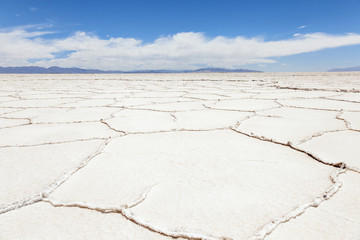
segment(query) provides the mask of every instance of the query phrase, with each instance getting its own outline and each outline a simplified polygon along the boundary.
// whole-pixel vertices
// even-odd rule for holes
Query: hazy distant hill
[[[105,71],[93,69],[69,68],[52,67],[48,68],[39,67],[33,66],[28,67],[0,67],[0,73],[36,74],[52,73],[53,74],[59,73],[60,74],[65,74],[72,73],[70,74],[87,73],[180,73],[203,72],[262,72],[260,71],[244,69],[237,69],[215,68],[205,68],[194,70],[147,70],[125,71]]]
[[[113,71],[109,72],[105,71],[90,69],[71,68],[67,68],[53,67],[47,68],[32,66],[28,67],[0,67],[0,73],[19,73],[34,74],[41,73],[39,74],[48,73],[98,73],[120,73],[120,71]]]
[[[350,71],[360,71],[360,66],[354,66],[356,67],[341,68],[336,68],[328,70],[328,72],[335,72]]]

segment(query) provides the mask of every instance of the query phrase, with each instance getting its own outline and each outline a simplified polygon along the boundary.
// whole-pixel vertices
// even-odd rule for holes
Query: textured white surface
[[[337,194],[317,208],[310,208],[300,217],[292,220],[287,223],[280,226],[270,235],[269,239],[335,239],[360,239],[360,210],[359,206],[360,192],[359,183],[360,185],[360,178],[359,174],[349,172],[340,176],[340,180],[344,183],[342,187]]]
[[[283,107],[282,108],[278,108],[261,112],[242,122],[237,129],[247,133],[253,133],[259,136],[263,136],[270,139],[273,139],[279,142],[286,143],[290,141],[293,143],[300,143],[307,140],[313,136],[329,131],[346,130],[346,126],[343,121],[336,119],[338,113],[330,111],[326,111],[303,109]]]
[[[360,239],[360,218],[359,205],[360,174],[359,153],[360,73],[354,73],[230,73],[195,74],[23,75],[0,75],[0,239],[264,239]]]
[[[19,147],[0,148],[1,163],[0,176],[0,204],[9,204],[39,193],[49,185],[53,183],[60,176],[65,173],[70,169],[80,164],[81,160],[87,157],[105,141],[102,140],[85,141],[57,144],[45,145],[29,147]]]
[[[332,169],[286,147],[247,137],[230,130],[220,131],[165,133],[130,135],[116,139],[107,145],[102,154],[94,159],[82,170],[57,189],[51,196],[63,202],[100,202],[108,205],[125,204],[133,199],[150,186],[154,186],[143,203],[134,208],[134,213],[149,222],[171,229],[185,229],[192,232],[196,231],[217,236],[224,236],[243,239],[251,236],[260,224],[264,224],[271,220],[273,216],[283,215],[294,207],[310,200],[327,189],[331,182],[328,177]],[[306,179],[302,173],[307,172]],[[243,228],[237,228],[240,224]]]
[[[360,169],[360,132],[352,131],[342,131],[340,132],[332,132],[323,134],[322,136],[316,137],[301,145],[300,144],[301,148],[309,152],[315,153],[322,159],[328,162],[332,162],[333,163],[341,161],[346,163],[351,166],[354,166]]]
[[[93,240],[106,239],[122,239],[126,240],[143,239],[155,240],[171,239],[156,233],[137,225],[118,214],[104,214],[99,212],[76,207],[66,208],[56,208],[48,203],[36,203],[36,204],[8,213],[0,218],[0,239],[26,240],[43,239],[54,239],[58,240],[69,239],[89,239]]]

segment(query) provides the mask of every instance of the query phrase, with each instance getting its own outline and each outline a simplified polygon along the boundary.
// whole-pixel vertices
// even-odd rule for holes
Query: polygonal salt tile
[[[330,97],[331,99],[335,99],[348,101],[352,101],[359,102],[360,104],[360,94],[358,93],[343,93],[343,94],[335,96]]]
[[[151,104],[162,103],[168,103],[187,102],[192,102],[193,100],[185,98],[176,98],[178,97],[170,98],[149,98],[151,97],[145,98],[139,98],[129,97],[131,98],[117,99],[117,103],[116,103],[111,106],[126,107],[130,107],[147,106],[151,106]]]
[[[116,98],[116,103],[114,103],[110,106],[117,107],[124,107],[137,106],[141,105],[140,106],[148,104],[152,104],[152,99],[150,98]]]
[[[187,102],[182,102],[166,103],[162,103],[145,105],[140,107],[142,109],[146,109],[158,111],[163,111],[172,112],[183,111],[202,110],[206,109],[201,102],[196,102],[191,101]],[[137,107],[132,107],[135,108]]]
[[[0,116],[0,128],[6,128],[11,127],[24,125],[29,123],[29,120],[23,119],[13,119],[1,118]]]
[[[341,123],[341,121],[337,120],[336,119],[336,115],[337,117],[338,113],[333,111],[317,110],[309,109],[293,108],[289,107],[280,107],[282,108],[278,108],[269,110],[261,111],[257,111],[257,115],[258,114],[262,116],[272,116],[276,117],[294,119],[303,119],[305,120],[310,118],[320,119],[318,120],[323,121],[333,119]]]
[[[241,123],[237,130],[249,134],[253,134],[258,136],[262,136],[268,139],[272,139],[278,142],[285,143],[291,142],[294,143],[298,143],[311,137],[312,135],[321,133],[325,131],[342,130],[346,129],[344,122],[337,119],[336,118],[337,113],[328,111],[320,111],[304,109],[284,108],[280,108],[271,110],[259,112],[259,116],[254,116],[242,122]]]
[[[238,121],[240,121],[247,117],[251,115],[252,113],[232,111],[210,110],[205,110],[203,111],[179,112],[174,115],[176,118],[176,122],[177,126],[181,129],[187,129],[200,130],[207,129],[224,128],[236,125]]]
[[[338,192],[329,199],[316,208],[308,208],[305,213],[289,221],[278,226],[266,239],[276,240],[279,239],[307,239],[311,240],[326,239],[332,240],[345,239],[360,239],[360,210],[359,206],[360,192],[360,174],[349,171],[348,172],[339,176],[342,186]]]
[[[77,166],[88,157],[95,152],[104,141],[102,140],[93,140],[89,141],[38,146],[30,147],[22,147],[0,148],[0,166],[0,205],[6,205],[40,193],[42,191],[64,174]]]
[[[104,93],[98,94],[94,96],[91,96],[92,99],[108,99],[113,100],[114,98],[119,99],[130,97],[128,96],[131,94],[127,93],[106,93],[104,90]]]
[[[12,108],[5,108],[1,107],[0,110],[0,115],[6,114],[9,113],[18,111],[20,109]]]
[[[360,169],[360,158],[359,160],[360,152],[360,132],[350,131],[343,131],[339,132],[326,133],[321,136],[312,138],[312,139],[300,145],[299,144],[300,148],[315,154],[316,155],[326,162],[334,163],[343,162],[351,166],[354,166]]]
[[[81,100],[79,101],[66,103],[61,105],[63,107],[102,107],[116,103],[114,99],[87,99],[85,100]]]
[[[221,100],[216,102],[210,103],[205,103],[205,105],[211,108],[216,109],[232,110],[245,111],[251,111],[262,110],[279,107],[279,105],[273,101],[269,100],[249,99],[240,99],[238,100]]]
[[[0,107],[18,107],[27,108],[46,107],[51,107],[58,106],[65,103],[70,102],[71,102],[71,100],[59,99],[44,99],[42,100],[21,100],[8,102],[0,103]]]
[[[16,101],[19,100],[19,99],[15,97],[5,96],[0,96],[0,103],[8,102],[12,101]]]
[[[143,110],[130,110],[126,109],[116,114],[114,118],[105,121],[111,126],[111,127],[119,131],[123,131],[128,133],[149,132],[164,131],[168,131],[176,128],[173,118],[169,113],[160,112]]]
[[[149,100],[150,100],[152,104],[157,104],[168,103],[172,103],[191,102],[189,103],[197,101],[196,100],[183,97],[174,97],[172,98],[169,97],[165,98],[145,98]]]
[[[82,97],[86,97],[90,95],[89,94],[83,93],[75,93],[59,92],[55,93],[45,92],[34,91],[36,92],[27,91],[26,93],[22,93],[21,96],[22,98],[27,100],[54,99],[65,99],[73,101],[80,100],[81,100]]]
[[[33,108],[19,109],[10,113],[8,113],[3,115],[4,117],[15,118],[30,118],[30,119],[38,117],[43,115],[56,114],[60,114],[68,112],[72,108],[49,108],[43,107],[45,108]]]
[[[96,211],[73,207],[68,208],[54,207],[47,203],[36,203],[36,204],[0,215],[0,239],[5,240],[34,240],[32,239],[42,240],[82,239],[93,240],[105,239],[109,240],[116,239],[120,239],[129,240],[138,239],[159,240],[172,239],[151,231],[128,220],[119,214],[104,214]]]
[[[244,136],[233,131],[159,133],[130,135],[114,139],[106,147],[101,155],[96,157],[84,168],[79,171],[50,195],[54,200],[68,202],[87,202],[120,206],[131,202],[150,189],[146,199],[130,211],[144,222],[163,229],[188,231],[218,237],[226,236],[235,239],[247,239],[261,226],[322,194],[332,185],[329,175],[335,169],[319,163],[305,154],[293,150],[287,147]]]
[[[111,114],[120,111],[121,109],[120,110],[116,108],[96,107],[90,107],[88,108],[79,108],[63,111],[52,112],[48,114],[46,113],[37,117],[33,118],[32,121],[34,123],[59,122],[70,122],[91,121],[99,121],[102,119],[106,119],[111,117]]]
[[[103,124],[99,123],[73,123],[71,124],[35,124],[17,127],[0,129],[0,136],[7,136],[0,139],[0,146],[21,146],[25,145],[28,146],[44,144],[48,144],[62,142],[73,141],[97,138],[107,138],[115,134],[109,128]]]
[[[217,100],[229,98],[229,96],[219,94],[203,93],[191,93],[183,96],[183,97],[191,99],[204,100],[206,101],[211,100]]]
[[[157,97],[161,98],[159,97],[179,97],[185,94],[186,94],[186,92],[172,91],[163,91],[159,92],[155,91],[145,91],[147,92],[142,92],[136,93],[132,96],[139,98],[144,98],[150,97],[152,98]]]
[[[359,130],[360,132],[360,112],[345,112],[339,117],[343,119],[345,119],[349,124],[350,122],[350,127],[353,129]]]
[[[332,96],[336,95],[336,93],[329,91],[306,91],[294,90],[290,90],[284,91],[279,90],[267,93],[262,93],[253,98],[275,99],[287,99],[306,98],[310,98],[312,99],[322,97]]]
[[[229,88],[229,90],[218,93],[221,95],[228,96],[227,100],[228,99],[239,99],[252,98],[252,97],[257,95],[258,94],[250,93],[249,91],[249,93],[234,91],[233,93]]]
[[[301,99],[297,100],[279,100],[280,103],[289,106],[305,108],[314,109],[335,110],[351,110],[360,111],[360,103],[356,103],[340,101],[335,100],[321,99]]]

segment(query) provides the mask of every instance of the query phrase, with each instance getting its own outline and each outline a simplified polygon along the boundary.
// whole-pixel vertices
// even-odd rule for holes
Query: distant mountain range
[[[360,71],[360,66],[354,66],[356,67],[341,68],[336,68],[328,70],[328,72],[337,72],[352,71]]]
[[[121,73],[191,73],[214,72],[262,72],[260,71],[245,69],[237,69],[215,68],[203,68],[195,70],[147,70],[125,71],[107,71],[92,69],[70,68],[52,67],[46,68],[42,67],[31,66],[27,67],[0,67],[0,73],[4,73],[27,74],[46,74],[44,73],[53,74],[81,74],[79,73],[92,74]]]
[[[32,66],[28,66],[30,67],[0,67],[0,73],[10,73],[27,74],[31,74],[56,73],[121,73],[121,71],[108,71],[110,72],[92,69],[71,68],[50,67],[48,68]]]

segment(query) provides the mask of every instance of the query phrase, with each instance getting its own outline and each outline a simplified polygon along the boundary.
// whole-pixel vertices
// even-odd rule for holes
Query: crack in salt
[[[86,166],[93,158],[100,154],[105,147],[114,139],[114,138],[119,137],[124,135],[117,135],[119,136],[110,137],[104,142],[99,147],[94,153],[87,158],[85,159],[77,166],[63,175],[47,188],[42,192],[42,196],[45,197],[46,197],[51,193],[58,187],[65,182],[68,178],[74,174],[82,168]]]
[[[127,219],[131,221],[137,225],[142,227],[148,230],[168,237],[175,238],[182,238],[196,240],[230,240],[230,238],[222,237],[214,237],[209,235],[198,233],[189,232],[176,230],[168,229],[158,226],[146,221],[133,213],[129,210],[143,202],[146,198],[148,194],[154,186],[152,186],[149,188],[136,199],[130,203],[119,206],[105,206],[100,204],[96,204],[83,202],[78,202],[62,203],[47,197],[42,199],[42,201],[50,203],[53,207],[75,207],[93,210],[103,213],[115,213],[120,214]]]
[[[178,122],[177,121],[176,112],[171,113],[170,115],[172,118],[174,123]]]
[[[298,90],[303,91],[317,91],[332,92],[336,92],[353,93],[360,93],[360,90],[354,89],[333,89],[315,88],[310,88],[294,87],[290,87],[275,85],[272,86],[278,89]]]
[[[311,207],[315,208],[319,206],[323,202],[329,199],[338,192],[342,185],[342,183],[337,176],[346,172],[345,164],[343,164],[334,172],[330,176],[330,178],[333,183],[321,196],[316,198],[309,202],[299,206],[285,215],[273,220],[269,223],[264,226],[256,233],[249,240],[260,240],[264,239],[267,235],[271,234],[279,225],[290,221],[303,214],[307,209]]]
[[[1,214],[14,210],[21,208],[28,205],[32,205],[33,204],[41,201],[54,191],[57,188],[62,184],[75,173],[85,166],[96,156],[100,154],[105,147],[113,138],[117,137],[119,136],[114,136],[116,137],[110,137],[104,142],[99,147],[95,152],[82,161],[79,165],[67,172],[61,176],[40,193],[16,202],[12,203],[1,208],[0,209],[0,214]],[[95,139],[90,139],[93,140]]]
[[[110,118],[103,118],[98,121],[79,121],[79,123],[92,122],[100,122],[118,135],[111,138],[97,138],[58,142],[53,142],[30,145],[0,146],[0,148],[13,147],[27,147],[98,139],[106,141],[96,151],[77,166],[60,177],[40,193],[11,204],[4,206],[0,206],[0,214],[42,201],[47,202],[57,207],[76,207],[94,210],[104,213],[119,213],[134,223],[154,232],[174,238],[199,239],[227,239],[223,237],[219,238],[195,233],[164,229],[147,222],[134,214],[131,209],[144,201],[151,189],[150,188],[132,202],[119,207],[104,206],[95,204],[77,202],[71,203],[60,203],[50,199],[49,195],[63,183],[79,170],[87,165],[89,161],[101,153],[104,147],[114,138],[129,135],[189,131],[212,131],[229,129],[241,134],[260,140],[282,145],[303,153],[323,164],[338,168],[330,177],[333,184],[321,197],[316,198],[312,201],[298,207],[286,215],[276,219],[259,230],[251,239],[262,239],[276,229],[278,225],[285,223],[304,213],[308,208],[317,206],[330,198],[340,189],[341,185],[338,176],[348,170],[360,173],[360,169],[341,162],[337,163],[327,163],[312,153],[301,149],[290,142],[282,143],[260,136],[244,133],[236,130],[242,122],[254,116],[264,116],[256,113],[259,112],[283,107],[322,110],[320,111],[335,111],[340,113],[335,118],[344,122],[347,129],[341,130],[334,130],[317,133],[305,139],[301,143],[329,132],[345,131],[347,130],[360,132],[351,128],[351,123],[342,117],[343,110],[326,109],[306,107],[288,106],[280,103],[277,98],[264,100],[274,101],[280,106],[256,111],[247,111],[232,109],[223,109],[208,106],[204,104],[213,101],[203,98],[201,94],[197,96],[198,88],[211,90],[211,94],[221,97],[231,97],[223,94],[214,93],[215,90],[237,93],[250,93],[256,87],[264,90],[275,89],[284,89],[306,91],[320,91],[338,93],[360,93],[358,89],[336,89],[293,87],[279,86],[277,81],[267,84],[251,83],[255,82],[265,82],[268,80],[225,80],[203,79],[193,80],[179,79],[183,83],[171,86],[175,81],[171,80],[157,80],[111,79],[124,87],[121,93],[117,91],[105,92],[109,94],[126,94],[127,97],[132,96],[136,98],[153,98],[151,97],[141,97],[142,93],[147,93],[161,87],[163,91],[155,90],[159,92],[168,92],[185,93],[177,97],[187,100],[192,99],[197,101],[151,102],[153,104],[143,104],[128,106],[112,106],[121,102],[114,98],[111,104],[95,106],[76,106],[64,107],[68,104],[76,104],[86,100],[93,100],[93,97],[104,93],[103,89],[95,87],[84,89],[80,83],[76,85],[76,89],[56,89],[52,91],[61,96],[74,93],[93,93],[82,97],[73,97],[67,101],[55,105],[43,107],[30,106],[26,107],[0,107],[14,109],[10,112],[0,114],[0,116],[28,109],[42,109],[46,108],[71,110],[78,108],[107,108],[136,110],[142,110],[169,113],[175,123],[177,119],[175,109],[163,110],[151,109],[151,105],[155,104],[159,105],[178,102],[203,103],[204,110],[208,109],[226,111],[248,112],[253,114],[236,123],[233,127],[218,128],[201,130],[195,129],[176,129],[148,132],[126,132],[113,128],[105,121],[115,117],[113,112]],[[323,97],[319,96],[313,99],[324,99],[345,102],[360,103],[355,101],[331,98],[338,95]],[[238,99],[261,99],[261,93],[266,91],[259,90],[249,97]],[[10,96],[20,100],[27,100],[21,95],[24,91],[16,91]],[[40,94],[48,92],[46,88],[35,88],[31,89]],[[28,100],[37,100],[66,99],[67,97],[57,98],[36,98]],[[184,86],[187,84],[186,90],[179,90],[169,91],[176,87]],[[309,99],[301,97],[292,97],[288,99]],[[195,109],[187,109],[179,112],[189,112]],[[216,86],[208,86],[211,82],[216,82]],[[37,124],[51,124],[55,122],[46,122]],[[97,98],[101,100],[108,100],[111,98]],[[148,105],[150,109],[140,108]],[[346,110],[350,112],[359,112],[356,110]],[[229,88],[230,81],[235,83]],[[266,117],[276,117],[278,116],[264,115]],[[224,81],[228,86],[220,84]],[[29,123],[24,125],[32,124],[29,117]],[[156,97],[160,99],[169,97]],[[162,87],[163,83],[168,85]],[[134,88],[134,81],[137,87]]]
[[[0,207],[0,214],[2,214],[10,211],[15,210],[28,205],[31,205],[38,202],[42,201],[42,199],[43,199],[41,194],[36,194],[36,195],[29,197],[2,207],[1,209]]]
[[[276,219],[266,225],[254,235],[249,239],[254,240],[258,240],[263,239],[277,228],[280,224],[285,223],[303,214],[308,208],[313,207],[318,207],[322,202],[327,200],[333,196],[340,188],[342,185],[341,181],[338,180],[338,176],[348,170],[355,172],[360,173],[360,169],[356,167],[345,165],[347,164],[343,162],[333,163],[326,162],[318,157],[313,153],[306,151],[295,146],[291,142],[285,143],[287,144],[275,141],[276,140],[266,138],[262,136],[257,136],[253,134],[249,134],[242,132],[230,127],[230,129],[234,131],[243,135],[263,141],[265,141],[277,144],[288,147],[299,152],[301,152],[307,155],[313,159],[323,164],[338,168],[338,169],[329,176],[333,184],[327,191],[325,191],[321,197],[318,197],[310,202],[302,205],[290,212],[286,215]]]
[[[337,119],[344,122],[346,126],[347,129],[351,131],[360,132],[360,130],[352,128],[351,125],[351,123],[347,120],[346,119],[341,117],[344,113],[344,111],[342,110],[337,114],[336,119]]]
[[[329,130],[316,133],[299,141],[296,145],[300,145],[305,143],[315,138],[323,136],[324,134],[338,132],[343,132],[349,130],[347,129],[337,129],[333,130]]]
[[[6,145],[0,146],[0,148],[5,148],[22,147],[32,147],[36,146],[51,145],[67,143],[80,142],[95,140],[105,140],[109,138],[101,138],[97,137],[99,138],[93,138],[79,139],[63,141],[53,142],[48,142],[35,144],[17,145]]]
[[[279,142],[273,139],[267,138],[263,136],[258,136],[252,133],[250,134],[243,132],[240,131],[231,127],[229,129],[243,135],[256,139],[263,141],[269,142],[280,145],[288,147],[296,151],[303,153],[307,155],[313,159],[323,164],[339,168],[342,164],[346,164],[342,162],[336,163],[332,163],[326,162],[321,159],[314,154],[306,151],[294,145],[290,142],[285,143]]]

